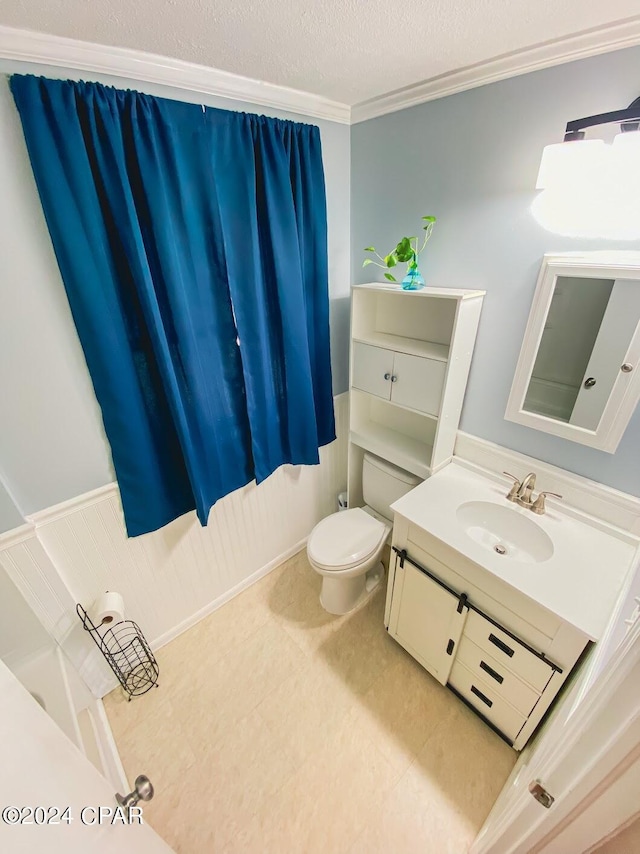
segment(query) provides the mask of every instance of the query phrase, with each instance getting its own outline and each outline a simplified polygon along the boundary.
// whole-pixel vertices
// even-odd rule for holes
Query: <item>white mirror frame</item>
[[[640,283],[640,252],[609,252],[545,254],[540,272],[505,414],[505,419],[611,453],[615,452],[640,398],[640,322],[632,337],[624,362],[633,365],[631,373],[619,373],[596,430],[590,430],[522,409],[554,292],[556,280],[559,276],[588,278],[635,279]]]

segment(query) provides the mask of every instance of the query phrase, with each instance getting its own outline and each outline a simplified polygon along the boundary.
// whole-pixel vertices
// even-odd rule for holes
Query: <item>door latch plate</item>
[[[548,809],[554,804],[555,799],[544,787],[538,779],[530,783],[528,788],[533,797],[544,807]]]

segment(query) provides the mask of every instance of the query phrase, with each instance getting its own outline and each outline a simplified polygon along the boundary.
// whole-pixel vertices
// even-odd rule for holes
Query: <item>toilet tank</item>
[[[407,472],[384,460],[369,453],[364,453],[362,481],[363,489],[363,496],[365,504],[390,521],[394,518],[390,505],[403,496],[417,485],[422,482],[420,478],[413,474]]]

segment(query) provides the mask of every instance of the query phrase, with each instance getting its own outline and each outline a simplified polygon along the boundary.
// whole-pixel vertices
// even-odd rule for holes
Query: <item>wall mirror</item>
[[[615,451],[640,397],[640,252],[545,255],[543,261],[505,415],[509,420],[611,453]]]

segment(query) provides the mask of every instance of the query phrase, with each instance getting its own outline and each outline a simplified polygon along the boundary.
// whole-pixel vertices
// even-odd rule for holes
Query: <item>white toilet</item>
[[[323,578],[320,599],[325,610],[336,615],[346,614],[377,586],[384,573],[384,568],[380,560],[381,554],[392,526],[390,505],[421,482],[420,478],[366,452],[363,461],[362,484],[365,507],[351,509],[328,516],[315,526],[307,541],[307,556],[310,564]]]

